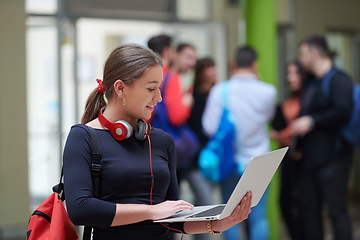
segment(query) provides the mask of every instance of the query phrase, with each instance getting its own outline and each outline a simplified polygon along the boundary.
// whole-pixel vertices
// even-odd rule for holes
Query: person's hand
[[[304,116],[294,120],[294,122],[292,124],[292,131],[294,135],[298,135],[303,136],[309,132],[310,132],[312,128],[312,124],[313,120],[312,117],[308,116]]]
[[[280,141],[280,136],[279,132],[272,129],[271,129],[269,133],[269,136],[273,139],[279,141]]]
[[[248,192],[242,199],[239,204],[234,210],[230,216],[226,218],[219,220],[213,221],[212,223],[213,231],[218,232],[222,232],[239,223],[243,221],[248,218],[249,213],[250,214],[251,210],[252,196],[252,192]]]
[[[151,205],[151,219],[153,220],[157,220],[165,218],[170,216],[180,211],[189,209],[193,209],[194,207],[193,205],[183,200],[179,200],[177,201],[166,201],[155,205]]]

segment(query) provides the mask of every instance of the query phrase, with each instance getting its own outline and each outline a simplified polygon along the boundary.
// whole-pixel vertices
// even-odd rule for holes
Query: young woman
[[[165,218],[181,210],[192,209],[193,205],[182,200],[178,200],[178,186],[176,178],[176,157],[173,139],[164,131],[150,127],[141,119],[149,119],[156,104],[162,100],[160,93],[160,85],[163,80],[162,63],[158,55],[143,46],[132,44],[125,44],[115,49],[107,59],[104,69],[103,81],[98,80],[98,86],[89,96],[81,122],[94,129],[98,135],[102,146],[102,154],[99,193],[98,198],[93,198],[91,172],[91,154],[89,133],[80,125],[76,125],[71,128],[64,151],[64,178],[66,201],[69,216],[75,225],[93,226],[93,240],[124,239],[144,239],[169,240],[172,236],[169,229],[184,233],[208,233],[215,234],[221,232],[246,219],[250,211],[252,195],[247,192],[230,217],[221,220],[209,222],[190,222],[165,225],[152,221]]]
[[[289,234],[292,240],[303,239],[301,235],[300,216],[298,194],[299,196],[298,176],[299,161],[301,157],[301,153],[297,150],[296,139],[293,135],[291,123],[299,116],[301,107],[300,100],[302,88],[310,76],[307,74],[298,60],[294,60],[287,65],[286,72],[286,80],[290,96],[281,104],[277,108],[275,116],[272,122],[273,129],[271,132],[271,137],[279,142],[280,146],[290,146],[291,151],[286,155],[281,165],[280,205],[283,218]]]
[[[193,193],[195,206],[200,205],[209,205],[213,204],[212,197],[212,188],[211,184],[202,174],[199,169],[198,159],[200,150],[205,147],[208,140],[208,137],[204,134],[202,124],[202,116],[206,104],[206,100],[210,90],[216,82],[216,68],[215,63],[212,58],[208,58],[197,59],[195,70],[192,95],[194,99],[190,116],[188,120],[188,124],[195,134],[199,141],[201,147],[195,156],[191,160],[188,168],[184,172],[184,178],[187,179]],[[196,240],[207,240],[211,237],[207,234],[196,234],[193,239]]]
[[[191,113],[188,123],[189,127],[194,131],[200,143],[201,148],[191,161],[185,175],[189,183],[194,195],[195,205],[208,205],[212,204],[211,185],[202,175],[198,168],[198,159],[200,150],[205,147],[209,137],[205,135],[203,131],[202,120],[202,116],[205,108],[207,97],[211,88],[216,84],[216,68],[215,63],[212,58],[203,58],[198,60],[197,60],[194,77],[193,88],[193,97],[194,101],[192,106]]]

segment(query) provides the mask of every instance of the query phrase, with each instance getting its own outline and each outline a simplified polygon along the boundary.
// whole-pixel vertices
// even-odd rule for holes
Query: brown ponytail
[[[151,50],[143,46],[136,44],[124,44],[113,50],[106,61],[103,76],[103,82],[105,93],[103,94],[99,92],[97,88],[89,95],[81,121],[83,125],[97,118],[99,112],[102,107],[107,106],[103,95],[109,100],[113,97],[114,91],[113,86],[115,82],[120,79],[126,84],[129,85],[134,81],[142,76],[145,71],[155,65],[162,65],[162,61],[160,56]]]
[[[103,94],[97,91],[99,90],[95,89],[94,89],[92,93],[89,96],[86,102],[85,106],[85,110],[82,117],[81,122],[81,124],[85,124],[91,121],[97,117],[102,107],[106,106],[106,102],[105,102]]]

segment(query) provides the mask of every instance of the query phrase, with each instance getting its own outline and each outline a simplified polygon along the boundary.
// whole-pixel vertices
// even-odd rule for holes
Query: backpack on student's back
[[[59,184],[53,187],[53,193],[34,211],[29,220],[26,239],[29,240],[80,240],[79,239],[72,223],[68,216],[63,203],[65,199],[64,190],[64,186],[62,181],[63,177],[63,170],[62,170]],[[93,190],[94,197],[97,197],[99,180],[101,153],[101,146],[97,134],[94,129],[85,125],[77,125],[89,130],[91,140],[92,162],[92,172]],[[92,228],[85,226],[84,231],[83,240],[91,240],[91,232]]]
[[[227,82],[223,82],[221,86],[221,96],[223,101],[223,112],[219,124],[218,128],[216,132],[210,139],[207,143],[205,147],[201,151],[199,157],[199,168],[202,174],[208,179],[213,182],[219,182],[224,180],[228,178],[233,173],[234,169],[237,169],[237,166],[235,158],[236,148],[236,134],[234,120],[228,108],[228,89],[229,87]]]
[[[350,119],[349,120],[341,129],[341,133],[344,139],[351,144],[355,146],[360,146],[360,85],[358,84],[354,84],[353,89],[352,95],[353,101],[353,107]],[[330,83],[332,78],[335,74],[339,72],[342,73],[335,68],[332,68],[325,76],[322,82],[322,87],[324,92],[328,97],[330,94]]]
[[[200,144],[198,138],[188,124],[184,123],[179,126],[174,126],[170,121],[169,116],[169,112],[168,108],[166,104],[166,98],[164,98],[164,94],[166,90],[168,83],[170,80],[171,71],[165,74],[161,89],[161,93],[163,97],[163,101],[160,102],[156,105],[151,123],[152,127],[159,128],[171,135],[174,140],[177,158],[177,169],[185,169],[190,166],[191,161],[196,155],[200,149]]]

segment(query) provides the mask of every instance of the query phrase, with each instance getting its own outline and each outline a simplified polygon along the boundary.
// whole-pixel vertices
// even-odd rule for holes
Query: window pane
[[[59,150],[58,117],[59,106],[58,99],[57,68],[57,33],[56,26],[51,23],[53,19],[49,18],[37,19],[28,19],[27,38],[27,91],[28,127],[29,161],[29,188],[33,206],[38,205],[43,198],[51,192],[51,187],[59,180],[59,167],[60,157]],[[35,22],[37,24],[29,24]]]
[[[57,11],[57,0],[25,0],[25,9],[27,13],[46,14],[55,14]]]

